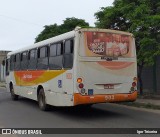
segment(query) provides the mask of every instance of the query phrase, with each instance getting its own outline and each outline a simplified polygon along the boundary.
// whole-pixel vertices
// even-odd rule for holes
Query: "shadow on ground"
[[[49,111],[43,112],[46,113],[51,113],[59,115],[62,115],[64,117],[69,117],[77,119],[95,119],[100,119],[114,117],[118,118],[121,117],[125,117],[125,114],[117,113],[113,111],[112,110],[114,105],[112,104],[95,104],[89,107],[83,106],[67,107],[57,107],[51,106]],[[18,102],[28,106],[40,111],[41,112],[42,112],[38,107],[38,103],[36,101],[25,98],[20,97]],[[118,106],[115,106],[115,110],[116,108]]]

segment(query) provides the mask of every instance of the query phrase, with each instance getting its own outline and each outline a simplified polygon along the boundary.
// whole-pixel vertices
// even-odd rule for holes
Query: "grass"
[[[6,86],[4,85],[0,85],[0,87],[2,87],[6,88]]]
[[[124,102],[119,104],[130,106],[141,108],[154,109],[155,109],[158,110],[156,109],[160,110],[160,106],[158,105],[154,105],[150,103],[145,104],[145,103],[131,102]]]
[[[0,87],[5,87],[3,88],[7,87],[5,85],[0,83]]]

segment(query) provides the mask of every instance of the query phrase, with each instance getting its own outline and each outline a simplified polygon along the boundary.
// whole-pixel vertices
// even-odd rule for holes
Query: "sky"
[[[114,0],[0,0],[0,50],[2,50],[13,51],[33,44],[38,34],[43,30],[45,25],[50,25],[56,23],[59,25],[63,23],[63,19],[64,20],[68,17],[73,17],[81,19],[83,19],[91,25],[89,26],[95,26],[94,24],[96,21],[94,14],[99,11],[100,11],[101,6],[102,7],[112,6],[112,4]]]

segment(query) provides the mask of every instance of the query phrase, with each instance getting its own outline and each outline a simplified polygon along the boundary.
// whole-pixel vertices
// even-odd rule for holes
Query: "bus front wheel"
[[[39,91],[38,96],[38,100],[39,108],[44,111],[45,111],[49,110],[49,105],[46,104],[46,99],[45,95],[44,90],[42,87]]]
[[[14,89],[12,84],[10,87],[10,91],[12,100],[16,101],[16,99],[17,101],[19,96],[14,93]]]

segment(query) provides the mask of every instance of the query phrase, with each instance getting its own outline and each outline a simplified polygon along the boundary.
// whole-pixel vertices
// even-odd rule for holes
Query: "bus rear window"
[[[83,46],[85,47],[81,46],[80,51],[81,52],[80,55],[85,56],[89,56],[94,57],[99,56],[116,57],[132,57],[133,55],[133,43],[134,45],[133,39],[132,37],[128,35],[120,34],[105,32],[84,32],[84,36],[83,40],[84,42]],[[83,47],[84,49],[81,48]]]

